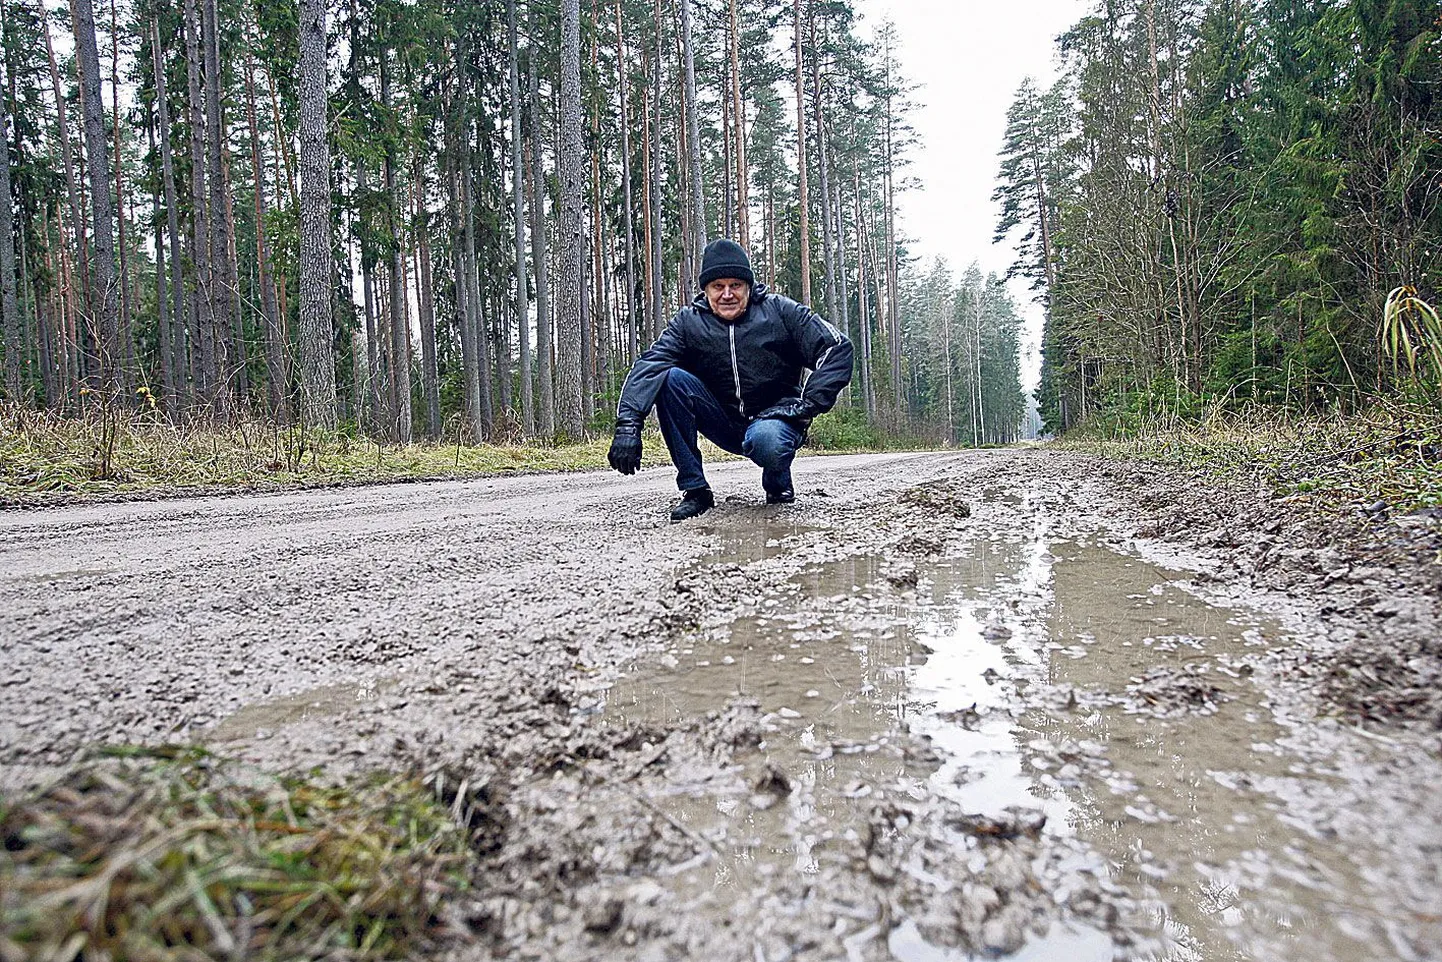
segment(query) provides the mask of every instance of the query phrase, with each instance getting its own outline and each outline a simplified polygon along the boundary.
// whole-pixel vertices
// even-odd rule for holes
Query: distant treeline
[[[0,184],[0,281],[3,285],[3,394],[22,403],[64,411],[144,407],[177,421],[261,416],[285,423],[350,424],[379,438],[578,437],[604,422],[622,374],[676,308],[693,297],[700,250],[708,237],[728,235],[748,245],[761,277],[847,328],[858,345],[859,371],[844,404],[887,429],[966,442],[1014,438],[1023,412],[1017,380],[1016,313],[994,281],[943,282],[910,264],[895,208],[905,153],[913,139],[895,29],[862,30],[851,4],[834,0],[189,0],[7,0],[3,8],[5,182]]]
[[[1348,407],[1400,387],[1436,387],[1397,345],[1438,338],[1435,314],[1424,324],[1425,304],[1436,304],[1442,273],[1442,6],[1434,0],[1210,0],[1105,0],[1059,39],[1065,75],[1048,91],[1024,84],[1012,107],[1002,161],[1000,234],[1022,237],[1025,251],[1014,270],[1034,281],[1047,309],[1040,405],[1049,428],[1059,431],[1097,414],[1122,422],[1159,413],[1186,415],[1215,405],[1282,405],[1298,409]],[[1411,312],[1385,316],[1389,291],[1416,296]]]

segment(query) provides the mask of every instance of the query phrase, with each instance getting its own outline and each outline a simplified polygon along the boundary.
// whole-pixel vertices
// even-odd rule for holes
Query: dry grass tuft
[[[454,442],[389,446],[342,432],[300,431],[260,421],[207,425],[175,425],[153,412],[129,413],[116,417],[71,418],[0,404],[0,503],[42,500],[47,496],[125,494],[152,491],[196,492],[217,489],[275,490],[304,487],[603,468],[610,437],[569,445],[460,445]],[[645,449],[646,465],[667,463],[665,449],[658,435],[651,435]]]
[[[1393,511],[1442,506],[1442,412],[1425,403],[1391,403],[1355,415],[1297,416],[1275,411],[1250,415],[1216,413],[1197,423],[1155,422],[1120,435],[1105,436],[1081,430],[1056,443],[1062,446],[1105,454],[1219,470],[1234,477],[1259,476],[1284,493],[1313,496],[1337,508],[1363,508],[1381,503]]]
[[[469,840],[445,807],[417,780],[394,779],[344,787],[322,787],[298,778],[242,778],[232,767],[197,749],[125,751],[123,757],[91,762],[36,796],[0,805],[0,959],[10,960],[135,959],[390,959],[430,954],[448,937],[442,911],[447,898],[465,890],[475,868]]]

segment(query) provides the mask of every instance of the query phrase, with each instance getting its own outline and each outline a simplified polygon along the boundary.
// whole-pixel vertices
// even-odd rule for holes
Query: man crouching
[[[623,385],[609,462],[619,472],[632,475],[641,465],[641,425],[654,404],[683,498],[671,512],[673,522],[696,517],[714,506],[714,496],[705,477],[697,432],[724,450],[747,457],[762,468],[762,484],[768,504],[783,504],[795,501],[791,465],[813,418],[831,409],[852,376],[853,350],[848,337],[807,307],[756,284],[747,251],[731,240],[717,239],[705,247],[699,281],[702,293],[673,317],[656,342],[637,359]]]

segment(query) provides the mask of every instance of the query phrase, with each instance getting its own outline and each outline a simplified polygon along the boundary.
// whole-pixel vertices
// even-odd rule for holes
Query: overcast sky
[[[991,244],[998,208],[991,202],[1007,110],[1022,79],[1030,74],[1043,86],[1056,75],[1055,37],[1079,20],[1089,6],[1088,0],[1011,0],[1007,3],[971,0],[854,0],[863,17],[860,34],[866,36],[889,17],[896,25],[902,46],[898,58],[908,79],[919,86],[912,97],[920,106],[911,118],[919,143],[912,149],[910,174],[922,184],[900,200],[904,230],[912,240],[912,250],[925,258],[944,256],[957,273],[976,260],[984,271],[1003,272],[1016,256],[1010,246]],[[1033,343],[1039,337],[1041,316],[1024,284],[1014,283],[1013,294],[1026,311]],[[1023,359],[1027,386],[1034,384],[1036,360]]]

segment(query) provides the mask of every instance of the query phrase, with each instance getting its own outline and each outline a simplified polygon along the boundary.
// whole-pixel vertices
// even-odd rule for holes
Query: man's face
[[[719,278],[709,282],[705,287],[705,293],[711,310],[724,321],[731,322],[740,318],[748,309],[750,294],[750,285],[744,281],[732,278]]]

